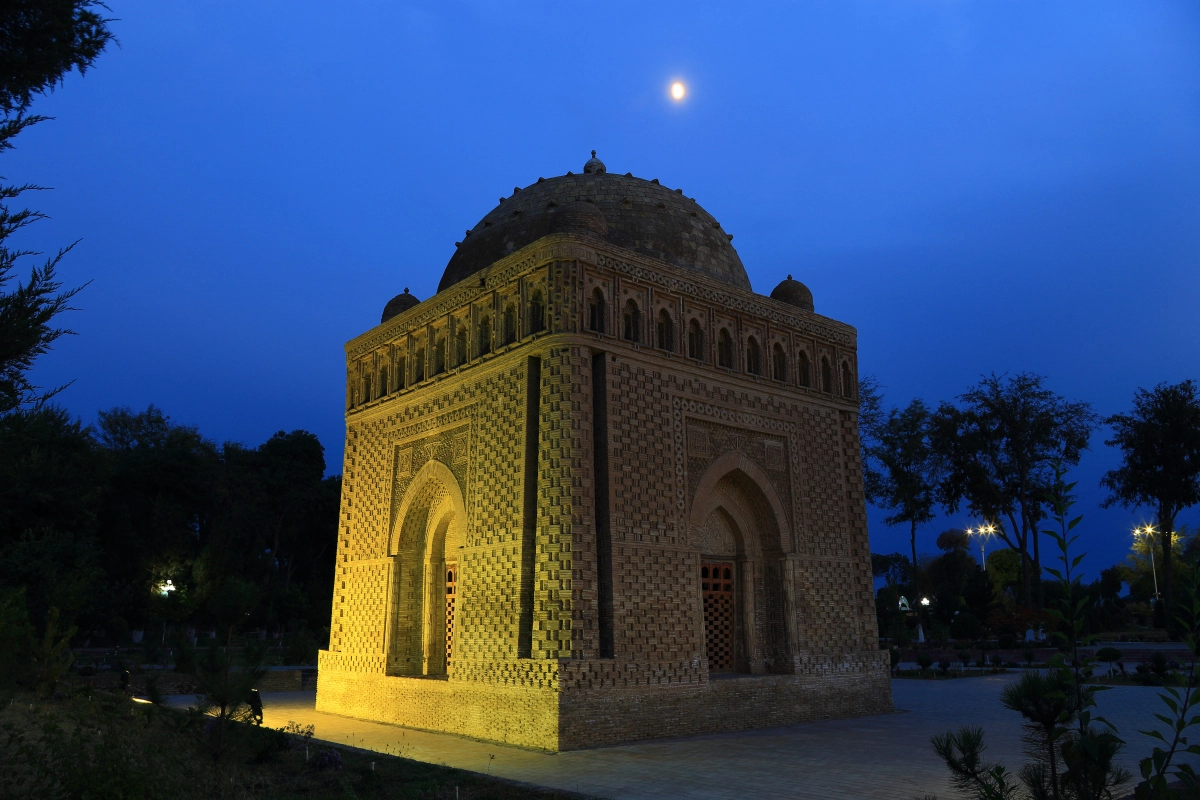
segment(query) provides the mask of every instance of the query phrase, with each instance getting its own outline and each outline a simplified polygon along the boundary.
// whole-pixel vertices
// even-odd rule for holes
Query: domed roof
[[[382,314],[381,324],[420,303],[419,299],[409,293],[409,289],[406,286],[403,293],[398,295],[393,298],[386,304]]]
[[[609,173],[593,153],[582,175],[571,174],[539,181],[504,198],[458,244],[439,284],[439,291],[474,275],[509,254],[553,232],[570,231],[596,235],[610,243],[750,291],[750,281],[730,239],[717,221],[693,200],[660,184],[656,181]]]
[[[802,283],[793,279],[790,273],[771,293],[770,297],[803,309],[810,312],[814,312],[814,304],[812,292]]]

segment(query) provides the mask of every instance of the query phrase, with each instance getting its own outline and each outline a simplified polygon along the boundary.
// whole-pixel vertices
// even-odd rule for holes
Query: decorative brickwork
[[[347,434],[330,648],[320,656],[318,709],[342,714],[552,750],[891,710],[887,656],[877,650],[857,429],[855,333],[851,327],[705,274],[606,242],[592,211],[575,209],[588,225],[559,227],[387,321],[347,344]],[[631,300],[637,306],[638,341],[624,338],[624,314]],[[724,329],[730,338],[732,367],[720,366],[717,333]],[[759,375],[746,372],[751,336],[760,349]],[[830,362],[836,389],[822,391],[821,360]],[[435,362],[429,342],[446,348]]]

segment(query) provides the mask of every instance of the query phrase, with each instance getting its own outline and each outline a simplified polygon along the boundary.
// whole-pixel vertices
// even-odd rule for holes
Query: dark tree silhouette
[[[96,11],[106,7],[92,0],[9,0],[0,6],[0,152],[12,148],[14,136],[45,118],[26,114],[34,97],[53,90],[73,68],[84,74],[113,39],[106,19]],[[61,249],[41,265],[32,268],[28,280],[5,292],[18,259],[35,253],[9,247],[7,241],[16,231],[45,216],[29,209],[14,209],[9,203],[27,191],[42,188],[32,185],[0,186],[0,413],[8,413],[25,405],[39,404],[55,392],[42,392],[27,379],[36,358],[48,351],[52,342],[69,331],[54,326],[52,320],[65,309],[78,288],[63,292],[54,272],[57,264],[71,247]]]
[[[1076,465],[1087,446],[1096,418],[1088,403],[1068,401],[1044,387],[1044,377],[1024,373],[1011,377],[989,375],[959,398],[961,407],[943,403],[931,417],[931,442],[942,468],[937,498],[952,512],[965,504],[974,515],[997,526],[999,538],[1022,556],[1023,604],[1043,606],[1038,525],[1045,515],[1045,505],[1054,480],[1054,464]]]
[[[1175,385],[1160,384],[1152,390],[1138,389],[1134,396],[1132,413],[1112,415],[1103,421],[1113,429],[1113,436],[1105,444],[1120,448],[1123,457],[1121,467],[1106,473],[1100,484],[1111,492],[1103,505],[1150,506],[1155,510],[1162,549],[1165,609],[1168,626],[1172,626],[1172,554],[1171,541],[1177,515],[1185,509],[1200,503],[1200,402],[1195,381],[1187,380]]]
[[[881,422],[882,413],[868,412],[868,423],[872,428],[865,449],[865,464],[864,483],[868,500],[879,507],[892,513],[884,519],[887,525],[908,524],[912,564],[917,565],[916,535],[920,526],[934,519],[935,493],[937,478],[937,462],[929,440],[929,410],[921,400],[915,398],[905,409],[892,409]],[[868,386],[872,396],[869,403],[876,404],[877,386],[873,383]]]

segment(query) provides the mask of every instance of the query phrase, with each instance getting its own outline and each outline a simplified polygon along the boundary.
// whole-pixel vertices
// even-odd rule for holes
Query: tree
[[[108,10],[104,4],[95,0],[8,0],[0,9],[0,110],[9,116],[22,113],[30,106],[34,95],[43,94],[61,84],[66,74],[76,68],[82,75],[92,65],[113,38],[107,26],[112,20],[103,17],[96,9]]]
[[[884,578],[887,586],[905,586],[912,580],[912,567],[907,556],[897,553],[887,555],[872,553],[871,558],[873,578]]]
[[[144,623],[150,617],[163,618],[163,603],[154,606],[153,583],[170,578],[181,586],[179,595],[188,591],[184,582],[211,522],[214,486],[221,468],[216,446],[193,427],[176,424],[153,404],[142,412],[119,407],[99,414],[97,437],[106,457],[108,478],[99,510],[99,536],[104,555],[110,601],[137,622]],[[170,597],[174,605],[184,598]]]
[[[958,398],[961,406],[943,403],[930,418],[930,442],[941,468],[937,497],[952,512],[964,504],[976,516],[996,526],[1000,539],[1022,557],[1023,599],[1025,606],[1043,606],[1038,524],[1044,516],[1048,494],[1054,483],[1054,464],[1076,465],[1088,444],[1096,417],[1088,403],[1068,401],[1044,387],[1044,377],[1024,372],[1011,378],[991,374]]]
[[[112,39],[108,21],[95,10],[106,8],[93,0],[11,0],[0,7],[0,145],[0,152],[12,148],[15,135],[45,118],[26,114],[35,96],[53,90],[73,68],[82,74],[92,65]],[[63,291],[54,271],[71,246],[61,249],[41,265],[32,268],[28,280],[5,292],[19,259],[36,253],[8,247],[9,236],[45,215],[28,209],[14,210],[8,202],[37,187],[32,185],[10,186],[0,186],[0,414],[47,400],[55,391],[43,393],[27,379],[35,359],[49,350],[51,343],[69,331],[54,326],[53,319],[69,307],[69,301],[79,288]]]
[[[1140,388],[1135,393],[1132,413],[1112,415],[1103,421],[1113,429],[1113,437],[1105,442],[1122,450],[1122,465],[1106,474],[1100,484],[1111,492],[1103,505],[1148,506],[1155,510],[1162,555],[1163,591],[1167,621],[1172,621],[1172,559],[1176,517],[1182,511],[1200,502],[1200,400],[1194,380],[1187,380],[1175,385],[1160,384],[1150,391]]]
[[[908,524],[910,531],[911,564],[917,565],[916,535],[919,526],[934,519],[937,462],[930,446],[928,426],[930,412],[921,400],[915,399],[904,409],[893,409],[884,416],[878,384],[872,379],[866,392],[860,390],[860,425],[864,432],[864,486],[866,497],[873,505],[892,512],[884,521],[889,525]]]
[[[879,437],[885,418],[883,403],[882,387],[873,375],[860,376],[859,387],[859,421],[861,456],[864,490],[868,502],[874,502],[873,498],[878,495],[878,487],[882,477],[873,456],[879,445]]]

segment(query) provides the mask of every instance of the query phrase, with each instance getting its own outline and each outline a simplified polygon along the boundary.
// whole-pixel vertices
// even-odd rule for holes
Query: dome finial
[[[584,174],[606,174],[606,168],[603,162],[596,158],[596,150],[591,151],[592,158],[587,161],[583,169]]]

